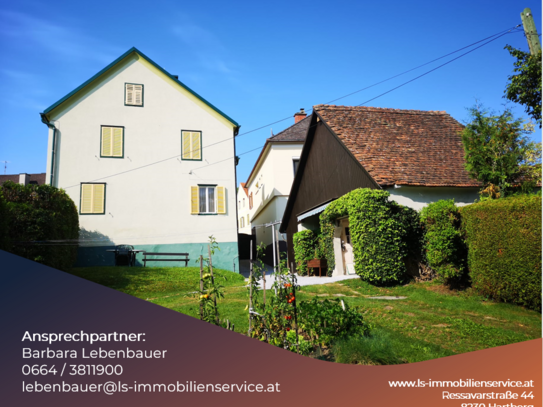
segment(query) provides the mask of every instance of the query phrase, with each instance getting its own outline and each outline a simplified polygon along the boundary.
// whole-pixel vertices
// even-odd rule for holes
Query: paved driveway
[[[298,285],[303,286],[323,284],[327,284],[336,282],[348,279],[360,278],[356,275],[343,275],[345,276],[325,277],[306,277],[308,276],[301,277],[297,276],[297,281]],[[273,272],[273,267],[266,265],[266,289],[271,289],[274,281]],[[249,260],[240,260],[240,273],[247,279],[249,276],[250,269],[249,268]],[[261,289],[262,287],[262,281],[261,283]]]

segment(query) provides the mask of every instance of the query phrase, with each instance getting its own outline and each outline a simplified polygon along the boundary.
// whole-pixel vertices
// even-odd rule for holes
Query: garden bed
[[[493,302],[473,294],[471,290],[459,291],[446,289],[435,283],[413,283],[397,287],[375,287],[356,278],[338,283],[302,287],[297,293],[297,300],[310,300],[314,298],[334,298],[336,294],[342,294],[341,298],[351,307],[360,307],[364,321],[372,326],[371,336],[345,339],[333,346],[322,355],[315,351],[314,357],[337,360],[346,363],[381,364],[410,363],[534,339],[541,337],[541,314],[515,305]],[[199,311],[198,298],[193,294],[197,289],[199,278],[199,268],[155,268],[102,267],[73,269],[73,274],[197,318]],[[246,335],[248,330],[247,293],[242,276],[231,272],[215,269],[218,280],[225,288],[225,298],[219,302],[220,315],[235,324],[235,331]],[[397,301],[371,300],[371,296],[408,297]],[[268,297],[273,295],[273,290],[267,290]]]

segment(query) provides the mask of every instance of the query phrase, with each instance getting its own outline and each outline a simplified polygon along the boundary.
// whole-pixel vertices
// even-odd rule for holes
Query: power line
[[[503,31],[487,38],[448,54],[446,55],[451,55],[459,51],[481,42],[491,37],[492,39],[469,51],[462,54],[457,57],[412,79],[406,82],[364,102],[355,106],[361,106],[367,103],[387,94],[412,82],[440,68],[445,66],[454,61],[486,45],[509,33],[512,30],[521,25],[518,25],[509,29],[505,32]],[[234,156],[226,159],[194,169],[195,170],[210,166],[234,158]],[[259,147],[237,155],[240,156],[260,149],[264,147],[263,145]],[[340,98],[333,100],[332,102],[369,88],[375,85],[370,85],[370,86]],[[418,67],[392,77],[393,78],[418,68]],[[443,56],[432,61],[433,62],[443,58]],[[428,63],[418,66],[421,67],[428,64]],[[387,81],[389,79],[379,82],[380,83]],[[331,103],[329,101],[325,104]]]
[[[466,55],[492,42],[509,33],[509,31],[519,26],[521,25],[517,25],[508,31],[466,52],[424,73],[408,81],[381,94],[356,106],[361,106],[382,96],[391,92],[412,82],[440,68],[445,66]]]
[[[490,43],[520,27],[520,24],[511,28],[504,30],[478,41],[425,63],[383,80],[325,103],[328,104],[368,89],[427,65],[480,43],[491,38],[492,39],[453,59],[404,83],[356,106],[361,106],[410,83],[448,64]],[[138,170],[167,161],[181,157],[181,154],[180,154],[121,172],[98,178],[89,182],[94,182],[99,181]],[[272,125],[292,118],[290,116],[285,118],[281,119],[238,135],[235,137],[240,137],[268,127]],[[230,157],[225,159],[193,169],[191,170],[197,170],[236,158]],[[227,141],[231,141],[233,138],[227,138],[202,147],[202,149],[210,147]],[[264,146],[263,145],[253,149],[236,155],[244,155],[260,149]],[[63,188],[67,189],[79,186],[81,184],[76,184]],[[312,112],[312,109],[307,110]]]

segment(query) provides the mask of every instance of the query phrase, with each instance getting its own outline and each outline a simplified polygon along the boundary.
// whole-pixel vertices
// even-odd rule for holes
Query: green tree
[[[514,188],[533,181],[523,166],[537,146],[525,135],[530,133],[529,126],[525,127],[522,120],[514,118],[509,108],[499,115],[492,114],[477,105],[469,110],[472,122],[468,123],[461,134],[465,152],[466,169],[472,178],[476,179],[482,183],[484,188],[482,192],[492,197],[503,197]]]
[[[508,77],[508,83],[504,93],[504,97],[516,103],[523,105],[527,114],[538,123],[541,129],[541,101],[542,79],[541,52],[536,55],[532,55],[507,45],[506,48],[512,56],[516,58],[515,67],[513,71],[515,74]]]

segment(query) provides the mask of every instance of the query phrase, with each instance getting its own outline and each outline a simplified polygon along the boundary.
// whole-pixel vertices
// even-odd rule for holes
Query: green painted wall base
[[[135,250],[144,250],[149,252],[178,253],[189,253],[189,261],[188,266],[198,266],[197,260],[201,254],[204,258],[208,256],[208,242],[203,243],[171,244],[143,245],[134,245]],[[115,248],[115,246],[98,246],[96,247],[80,247],[78,250],[78,258],[75,267],[108,266],[114,266],[114,253],[110,252],[106,252],[106,250]],[[220,251],[216,251],[212,258],[214,267],[239,273],[238,242],[219,242]],[[184,262],[147,262],[147,267],[166,267],[179,266],[184,267]],[[136,260],[136,266],[143,266],[143,255],[139,253]]]

